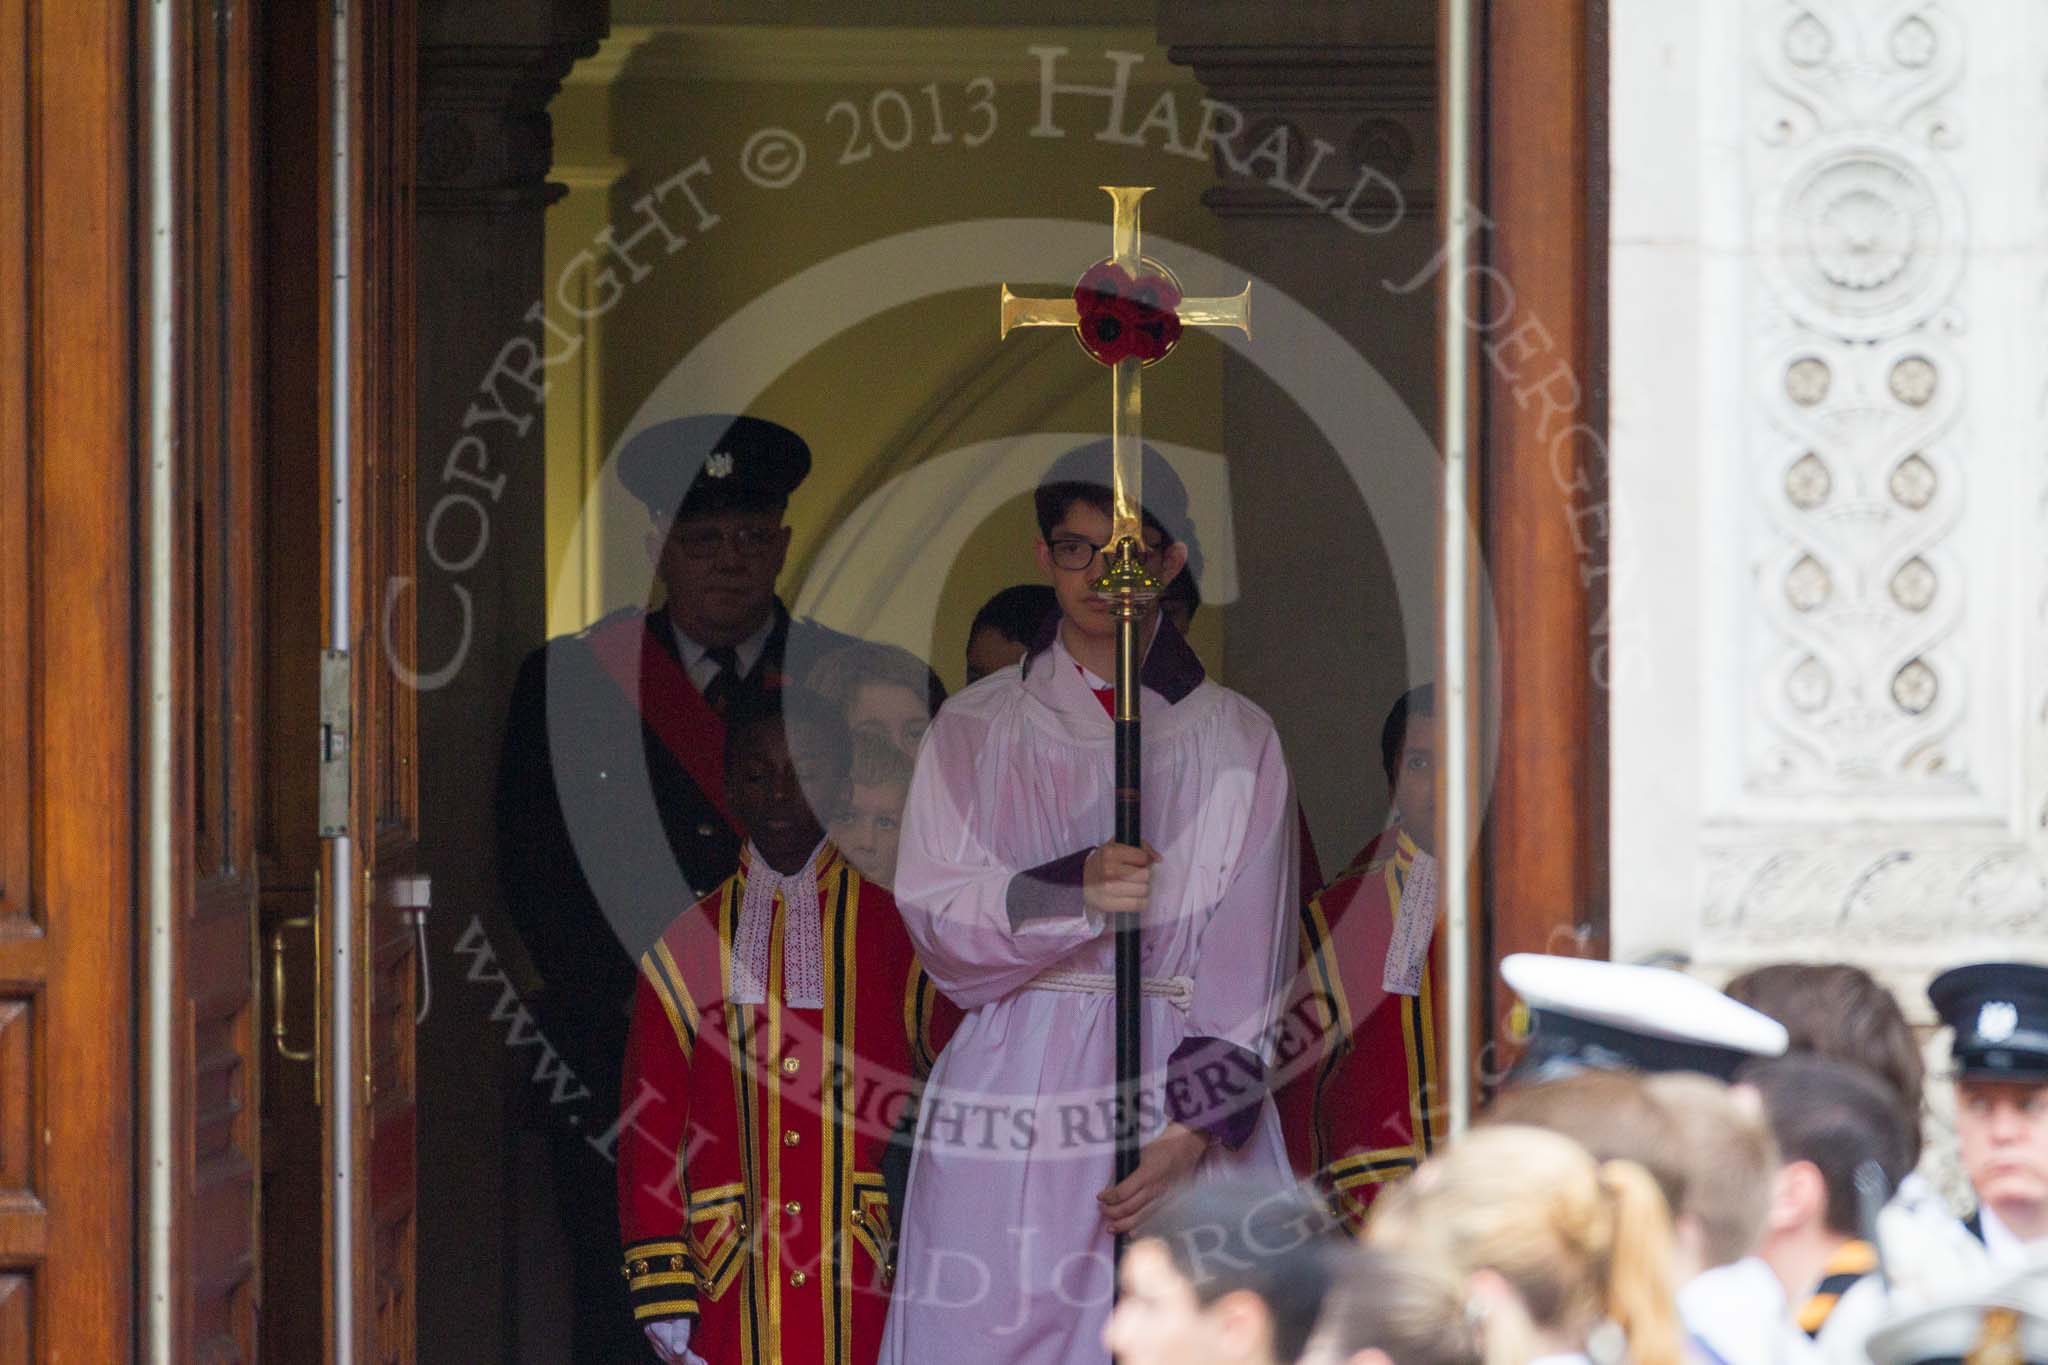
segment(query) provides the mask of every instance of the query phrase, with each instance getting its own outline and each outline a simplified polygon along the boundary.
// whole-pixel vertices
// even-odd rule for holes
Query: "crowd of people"
[[[1606,1365],[1825,1365],[2041,1361],[2048,1346],[2048,1137],[2048,967],[2004,963],[1967,966],[1938,976],[1929,994],[1950,1029],[1961,1158],[1978,1212],[1961,1222],[1917,1173],[1926,1076],[1914,1034],[1895,999],[1868,973],[1846,964],[1777,964],[1741,975],[1718,1001],[1697,981],[1664,969],[1524,959],[1538,1039],[1468,1134],[1440,1148],[1374,1205],[1357,1242],[1320,1193],[1240,1183],[1192,1187],[1163,1207],[1124,1262],[1123,1295],[1105,1337],[1120,1361],[1203,1365],[1518,1365],[1533,1361]]]
[[[620,450],[618,479],[649,508],[649,558],[662,600],[536,650],[513,695],[499,785],[499,868],[513,921],[541,982],[535,1014],[590,1096],[590,1115],[552,1124],[554,1187],[575,1270],[575,1360],[755,1363],[1202,1361],[1394,1365],[1568,1361],[1764,1365],[1945,1359],[2047,1360],[2048,1284],[2032,1260],[2048,1250],[2048,968],[1992,963],[1944,973],[1930,1003],[1954,1031],[1955,1122],[1976,1212],[1961,1221],[1918,1169],[1932,1081],[1905,1013],[1880,983],[1851,965],[1784,964],[1743,974],[1721,991],[1668,968],[1523,956],[1502,965],[1524,1015],[1517,1060],[1469,1134],[1447,1134],[1439,1084],[1434,699],[1426,685],[1400,698],[1379,734],[1390,824],[1324,885],[1271,718],[1211,679],[1185,638],[1200,547],[1179,480],[1146,450],[1143,562],[1162,588],[1141,661],[1145,840],[1111,843],[1114,616],[1095,590],[1113,536],[1106,441],[1069,452],[1038,480],[1034,547],[1046,581],[996,593],[968,631],[966,689],[953,697],[916,655],[792,618],[775,592],[792,537],[784,514],[811,456],[798,435],[761,418],[710,415],[651,426]],[[1134,1115],[1115,1105],[1112,927],[1142,926],[1143,1086]],[[1113,1180],[1111,1154],[1126,1120],[1142,1140],[1136,1173]]]

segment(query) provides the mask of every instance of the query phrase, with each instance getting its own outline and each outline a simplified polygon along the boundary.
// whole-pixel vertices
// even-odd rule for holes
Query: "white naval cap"
[[[1948,1362],[2028,1362],[2032,1365],[2048,1365],[2048,1264],[2039,1264],[1988,1289],[1942,1304],[1894,1315],[1869,1337],[1865,1349],[1873,1365],[1944,1365]]]
[[[1667,968],[1533,954],[1513,954],[1502,961],[1502,975],[1528,1008],[1530,1019],[1528,1047],[1517,1077],[1585,1069],[1700,1072],[1729,1081],[1747,1061],[1784,1055],[1790,1042],[1784,1025],[1684,973]]]

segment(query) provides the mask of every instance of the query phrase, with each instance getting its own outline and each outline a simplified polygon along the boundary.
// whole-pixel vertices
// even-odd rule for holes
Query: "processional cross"
[[[1086,270],[1071,296],[1054,299],[1022,297],[1001,286],[1001,337],[1016,327],[1057,326],[1074,328],[1084,351],[1112,371],[1112,523],[1104,577],[1093,586],[1110,603],[1119,624],[1115,673],[1115,840],[1132,847],[1141,846],[1141,760],[1139,682],[1139,628],[1147,607],[1156,600],[1161,587],[1144,566],[1142,532],[1141,371],[1172,350],[1185,326],[1235,327],[1249,335],[1249,285],[1234,297],[1185,298],[1171,271],[1141,255],[1139,202],[1150,187],[1102,186],[1113,202],[1112,255]],[[1115,1178],[1120,1182],[1136,1171],[1139,1155],[1140,1010],[1142,989],[1138,916],[1122,916],[1115,933],[1117,1094]]]

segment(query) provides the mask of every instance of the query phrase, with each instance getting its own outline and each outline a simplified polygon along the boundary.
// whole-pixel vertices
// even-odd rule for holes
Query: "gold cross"
[[[1129,356],[1112,363],[1112,547],[1128,544],[1131,551],[1121,559],[1133,569],[1140,563],[1142,490],[1141,369],[1152,361]],[[1179,293],[1171,272],[1141,255],[1139,201],[1150,187],[1102,186],[1113,202],[1112,254],[1107,260],[1137,279],[1165,279]],[[1001,336],[1006,337],[1013,327],[1050,326],[1080,328],[1084,319],[1075,296],[1051,299],[1016,296],[1005,283],[1001,288]],[[1249,335],[1249,283],[1237,296],[1181,299],[1160,313],[1170,313],[1180,326],[1235,327]],[[1102,359],[1089,347],[1092,358]]]

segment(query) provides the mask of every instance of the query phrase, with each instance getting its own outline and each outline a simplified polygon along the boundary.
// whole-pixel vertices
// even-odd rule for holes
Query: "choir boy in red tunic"
[[[1301,975],[1276,1048],[1288,1079],[1276,1096],[1294,1169],[1324,1191],[1334,1214],[1357,1231],[1381,1185],[1414,1169],[1436,1142],[1440,1124],[1436,1046],[1438,968],[1432,952],[1437,911],[1434,690],[1425,684],[1401,697],[1382,730],[1382,761],[1393,795],[1395,819],[1329,887],[1306,901],[1301,920]]]
[[[893,1276],[895,1210],[886,1174],[892,1139],[934,1051],[934,1009],[945,1009],[924,977],[889,892],[868,880],[826,839],[819,815],[843,801],[851,747],[837,712],[813,697],[792,693],[763,695],[728,717],[724,782],[728,803],[748,835],[737,873],[675,920],[643,958],[626,1059],[618,1175],[625,1276],[636,1317],[659,1356],[673,1365],[867,1365],[875,1359]]]

